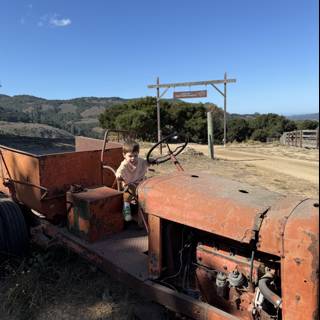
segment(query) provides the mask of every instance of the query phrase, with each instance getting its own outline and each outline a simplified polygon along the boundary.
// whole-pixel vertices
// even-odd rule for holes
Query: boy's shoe
[[[123,216],[125,221],[128,222],[132,220],[131,210],[130,205],[128,206],[125,205],[123,208]]]

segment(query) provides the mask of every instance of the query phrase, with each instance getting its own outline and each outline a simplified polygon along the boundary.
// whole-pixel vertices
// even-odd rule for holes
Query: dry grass
[[[140,300],[131,291],[112,280],[105,274],[76,255],[61,247],[52,248],[48,251],[44,251],[34,246],[28,256],[22,259],[2,256],[2,262],[0,266],[0,314],[7,320],[19,319],[23,320],[40,319],[90,319],[94,320],[103,319],[126,319],[129,306]]]
[[[35,123],[10,122],[0,121],[0,135],[7,135],[31,137],[54,138],[71,138],[74,136],[67,131],[43,124]]]

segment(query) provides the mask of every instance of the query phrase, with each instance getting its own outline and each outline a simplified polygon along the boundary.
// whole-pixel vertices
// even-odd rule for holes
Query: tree
[[[140,110],[134,110],[120,115],[116,118],[115,122],[117,129],[129,130],[137,133],[137,136],[143,140],[152,140],[155,138],[154,131],[154,122],[149,116],[148,112]]]
[[[265,129],[257,129],[252,133],[251,138],[251,139],[256,141],[265,142],[267,141],[268,133],[269,132]]]
[[[300,130],[316,130],[318,128],[319,124],[319,122],[314,120],[304,120],[302,121],[296,121],[297,129]]]
[[[250,126],[253,132],[250,139],[262,141],[266,141],[266,137],[275,138],[279,138],[283,132],[295,130],[296,126],[295,122],[288,119],[283,116],[280,116],[276,114],[268,113],[270,114],[265,114],[257,116],[257,117],[250,121]],[[256,134],[255,131],[259,131]]]
[[[242,118],[234,118],[228,121],[227,135],[228,141],[235,141],[240,142],[244,141],[249,138],[252,132],[252,130],[249,125],[248,121]]]
[[[157,127],[156,122],[157,116],[156,99],[152,97],[147,97],[142,99],[138,99],[125,104],[119,105],[106,109],[104,113],[99,116],[100,125],[104,128],[123,129],[135,131],[137,137],[146,140],[156,140],[157,134]],[[165,136],[175,131],[181,134],[189,136],[190,141],[204,143],[207,139],[207,127],[206,118],[207,107],[201,103],[195,104],[186,103],[181,101],[174,101],[162,100],[160,103],[160,111],[162,135]],[[221,117],[218,111],[222,114],[221,110],[217,108],[214,111],[218,117],[214,117],[214,121],[218,123],[214,125],[215,129],[215,137],[216,141],[220,141],[222,128]]]

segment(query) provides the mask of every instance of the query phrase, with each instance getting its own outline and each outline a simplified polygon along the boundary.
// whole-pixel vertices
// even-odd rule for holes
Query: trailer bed
[[[103,155],[101,151],[102,144],[101,140],[82,137],[76,137],[75,144],[75,150],[71,151],[56,153],[51,153],[46,149],[39,148],[37,153],[31,153],[21,150],[13,149],[4,145],[0,145],[0,177],[3,182],[6,181],[6,185],[0,183],[0,191],[8,195],[12,195],[17,201],[22,203],[28,207],[39,212],[43,215],[50,221],[56,224],[66,217],[66,203],[65,194],[69,190],[71,185],[75,184],[83,186],[87,188],[100,186],[102,185],[110,187],[113,183],[114,179],[114,174],[110,171],[102,170],[101,165],[102,161],[115,170],[123,159],[121,143],[107,143]],[[50,146],[50,140],[46,143]]]
[[[59,232],[60,236],[64,238],[72,248],[73,243],[78,245],[85,250],[88,250],[98,258],[106,261],[111,260],[114,267],[125,271],[129,274],[138,279],[143,281],[148,279],[147,261],[148,239],[146,232],[143,230],[139,230],[135,228],[128,229],[116,234],[110,235],[104,240],[91,243],[74,235],[66,228],[58,228],[57,232]]]

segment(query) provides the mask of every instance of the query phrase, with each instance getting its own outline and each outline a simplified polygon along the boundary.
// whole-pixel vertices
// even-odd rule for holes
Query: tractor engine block
[[[265,265],[257,260],[253,260],[254,256],[250,257],[246,257],[213,247],[207,245],[199,244],[196,249],[196,280],[198,288],[201,294],[201,300],[202,300],[242,319],[252,319],[253,314],[257,311],[255,300],[257,293],[257,286],[259,277],[265,272]],[[267,269],[274,275],[275,270]]]

